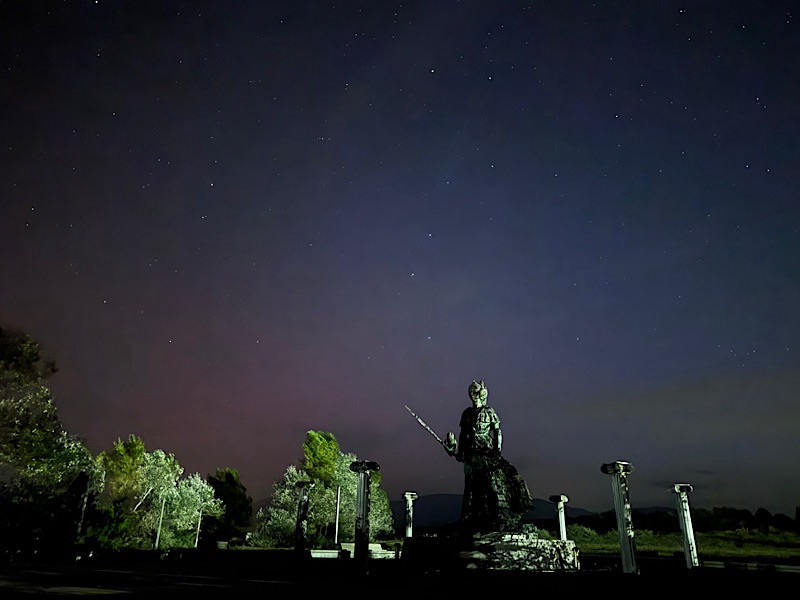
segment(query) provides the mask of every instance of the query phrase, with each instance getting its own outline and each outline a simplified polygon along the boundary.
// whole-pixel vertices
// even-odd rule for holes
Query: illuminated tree
[[[197,547],[201,529],[204,520],[217,518],[223,514],[222,502],[215,495],[214,490],[199,474],[195,473],[183,479],[179,480],[174,488],[166,489],[161,496],[164,509],[160,519],[159,542],[159,548],[167,548],[178,547],[182,548]]]
[[[149,547],[151,542],[157,547],[169,547],[168,534],[164,532],[164,514],[169,502],[170,512],[176,503],[177,487],[179,479],[183,471],[172,454],[167,455],[163,450],[158,449],[145,454],[142,469],[142,478],[143,484],[136,499],[133,512],[140,515],[138,535],[136,541],[137,545],[141,547]],[[163,534],[166,540],[159,543]]]
[[[395,528],[391,505],[388,494],[381,485],[382,475],[378,472],[371,472],[370,491],[370,509],[369,518],[371,537],[374,539],[380,539],[390,537],[394,534]]]
[[[113,443],[111,452],[102,451],[97,458],[105,473],[105,483],[104,496],[107,501],[113,503],[128,503],[132,505],[128,507],[132,510],[137,498],[140,494],[144,484],[143,470],[146,452],[143,440],[131,433],[127,440],[123,441],[119,439]]]
[[[193,545],[191,531],[184,526],[187,521],[193,521],[200,507],[213,507],[210,513],[214,516],[219,514],[215,503],[209,504],[207,497],[213,498],[213,489],[204,482],[201,487],[193,477],[191,485],[182,483],[180,479],[183,471],[173,454],[168,454],[159,449],[147,453],[143,440],[132,433],[126,441],[116,440],[111,451],[100,453],[98,460],[106,474],[106,486],[98,502],[102,513],[95,534],[99,544],[111,548],[129,547],[146,549]]]
[[[301,466],[310,478],[328,485],[332,482],[336,470],[337,460],[341,454],[339,443],[333,434],[327,432],[308,430],[306,440],[303,444],[303,458]]]
[[[256,517],[256,527],[253,538],[255,544],[266,547],[291,547],[294,543],[294,539],[299,495],[296,484],[308,480],[306,473],[291,464],[286,470],[282,479],[274,483],[270,502],[268,506],[259,510]]]
[[[4,532],[1,543],[12,549],[21,550],[26,545],[32,550],[57,549],[77,543],[88,496],[100,485],[101,477],[90,452],[80,440],[66,432],[59,418],[50,390],[45,384],[45,378],[56,371],[54,364],[42,357],[37,342],[27,335],[0,328],[0,526]]]
[[[344,453],[339,456],[334,482],[334,487],[338,487],[340,496],[339,509],[339,525],[338,536],[340,541],[353,541],[355,536],[356,500],[358,478],[357,474],[350,469],[351,464],[359,460],[355,454],[349,453]],[[394,532],[394,523],[389,498],[386,490],[381,487],[382,478],[381,473],[373,470],[370,474],[370,511],[369,515],[370,529],[370,535],[373,540],[382,537],[388,536]]]
[[[267,546],[294,546],[299,495],[298,483],[310,480],[307,538],[311,547],[332,547],[335,539],[342,543],[354,541],[357,485],[357,474],[350,470],[350,464],[358,460],[355,454],[341,452],[333,434],[322,432],[309,432],[304,449],[304,464],[311,464],[313,473],[321,473],[323,477],[314,477],[304,469],[293,466],[287,468],[283,478],[274,484],[270,504],[256,515],[255,543]],[[394,533],[393,520],[388,495],[380,486],[380,473],[372,472],[371,479],[370,535],[373,540]],[[336,519],[337,503],[337,493],[339,498],[338,507],[338,532]],[[331,448],[336,448],[336,455],[331,457]]]

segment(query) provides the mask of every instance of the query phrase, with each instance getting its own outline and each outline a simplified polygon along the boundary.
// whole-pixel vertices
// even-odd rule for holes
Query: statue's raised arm
[[[406,405],[404,406],[408,411],[418,422],[425,429],[442,445],[449,455],[454,456],[456,451],[456,443],[454,435],[452,432],[448,432],[447,437],[444,441],[436,434],[434,430],[429,427],[421,417],[420,417]]]

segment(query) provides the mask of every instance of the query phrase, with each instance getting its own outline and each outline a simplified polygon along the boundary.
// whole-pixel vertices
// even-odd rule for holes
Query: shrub
[[[593,540],[597,539],[599,535],[596,531],[584,525],[572,524],[568,524],[566,528],[567,535],[567,539],[576,541],[577,542]]]

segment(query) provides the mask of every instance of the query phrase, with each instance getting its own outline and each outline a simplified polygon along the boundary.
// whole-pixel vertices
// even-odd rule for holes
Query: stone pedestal
[[[461,571],[465,570],[508,571],[572,572],[580,570],[579,553],[574,541],[547,540],[539,539],[535,533],[519,532],[487,532],[471,535],[466,534],[451,536],[409,538],[405,540],[401,558],[410,564],[424,571]]]
[[[567,571],[578,571],[580,567],[577,548],[574,541],[548,540],[539,539],[535,534],[525,533],[491,532],[473,535],[471,539],[463,540],[464,544],[459,552],[459,562],[465,569],[488,570],[556,572]]]

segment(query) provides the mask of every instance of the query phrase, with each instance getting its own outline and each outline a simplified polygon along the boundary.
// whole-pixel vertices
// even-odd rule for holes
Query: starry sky
[[[462,492],[463,470],[404,409],[408,404],[441,436],[457,430],[471,380],[484,379],[503,428],[504,456],[520,470],[535,498],[566,493],[572,506],[605,511],[613,506],[611,479],[599,466],[619,459],[633,463],[630,490],[632,506],[674,506],[671,483],[691,483],[693,507],[732,506],[793,514],[800,501],[800,220],[798,142],[800,135],[800,25],[796,2],[720,1],[292,1],[0,0],[0,323],[33,335],[61,369],[49,382],[64,426],[97,453],[134,432],[151,449],[173,452],[187,474],[234,467],[255,501],[266,497],[287,466],[299,462],[307,429],[333,432],[344,451],[378,462],[392,501],[411,489],[420,495]]]

